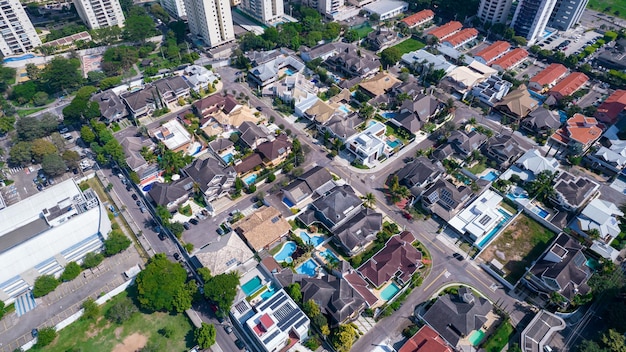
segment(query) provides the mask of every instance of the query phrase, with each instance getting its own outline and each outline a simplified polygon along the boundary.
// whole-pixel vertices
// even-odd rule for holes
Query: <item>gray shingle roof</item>
[[[189,178],[184,178],[172,183],[159,183],[161,182],[154,183],[152,187],[148,193],[158,206],[159,205],[166,206],[170,203],[182,198],[188,194],[188,189],[186,189],[186,185],[193,181]]]
[[[434,179],[441,175],[445,172],[445,168],[438,162],[434,162],[425,157],[422,156],[407,164],[396,172],[400,183],[410,188],[417,185],[421,185],[429,180]]]
[[[268,132],[259,126],[249,121],[244,121],[239,127],[240,133],[241,131],[240,139],[246,143],[250,147],[254,146],[258,140],[268,137]]]
[[[301,284],[302,297],[305,302],[311,299],[317,303],[322,311],[331,316],[333,326],[342,322],[364,307],[365,301],[357,291],[349,285],[347,281],[339,279],[332,275],[327,275],[321,278],[303,278]]]
[[[353,189],[348,185],[335,187],[330,193],[318,199],[312,203],[313,207],[328,220],[334,224],[337,224],[343,221],[351,210],[361,206],[362,200],[355,194]]]
[[[360,212],[353,216],[345,223],[333,231],[336,239],[341,242],[344,247],[350,251],[354,248],[359,247],[363,247],[369,243],[376,239],[376,235],[382,228],[382,214],[376,212],[368,208],[362,208]]]
[[[111,90],[107,90],[100,93],[93,95],[90,99],[90,101],[94,101],[98,103],[102,117],[106,118],[109,121],[127,116],[128,112],[126,107],[119,97]]]
[[[222,177],[222,183],[228,175],[234,176],[235,172],[234,168],[229,166],[224,168],[221,163],[215,159],[210,157],[205,159],[197,159],[190,165],[183,170],[198,184],[203,193],[207,191],[209,182],[213,181],[217,177]]]

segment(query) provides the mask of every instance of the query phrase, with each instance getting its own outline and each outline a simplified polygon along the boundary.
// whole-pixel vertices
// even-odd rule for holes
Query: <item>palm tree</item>
[[[529,182],[528,191],[530,195],[543,202],[546,199],[554,195],[555,191],[553,187],[553,182],[557,174],[546,170],[539,173],[534,181]]]
[[[376,202],[376,198],[374,194],[370,192],[369,192],[360,198],[364,201],[364,206],[368,208],[373,208],[373,207]]]
[[[600,238],[601,234],[599,230],[595,228],[593,228],[587,231],[587,235],[588,235],[590,239],[595,240]]]

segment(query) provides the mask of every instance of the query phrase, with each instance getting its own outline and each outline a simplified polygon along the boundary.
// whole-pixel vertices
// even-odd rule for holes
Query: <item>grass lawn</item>
[[[475,164],[475,165],[468,169],[471,172],[475,175],[477,175],[481,173],[486,170],[487,166],[484,162],[479,162]]]
[[[399,49],[402,54],[408,53],[414,51],[421,49],[426,46],[426,44],[420,41],[413,38],[410,38],[394,46],[395,48]]]
[[[34,348],[30,351],[62,352],[73,350],[100,352],[135,350],[141,349],[146,342],[157,344],[160,351],[184,352],[194,346],[192,325],[186,315],[182,314],[173,315],[168,313],[158,312],[148,314],[142,312],[136,313],[128,320],[121,325],[114,324],[103,317],[104,313],[111,307],[112,303],[127,296],[128,292],[123,292],[101,307],[101,315],[95,323],[80,320],[61,330],[56,340],[50,345],[43,348]],[[169,338],[162,336],[158,331],[167,327],[173,332]],[[126,348],[121,348],[124,343]]]
[[[604,12],[608,14],[626,19],[626,3],[622,0],[590,0],[587,8],[597,11]],[[603,11],[608,8],[611,9],[608,11]],[[617,10],[620,12],[616,15]]]
[[[521,213],[520,216],[506,228],[492,244],[483,251],[481,258],[488,262],[495,258],[500,262],[504,264],[504,270],[506,274],[505,279],[512,283],[516,283],[523,275],[526,269],[547,247],[555,237],[555,233],[542,226],[542,225]],[[496,251],[504,255],[504,259],[496,255]]]
[[[496,330],[488,339],[484,344],[482,349],[488,352],[500,352],[509,341],[511,335],[512,335],[514,330],[509,321],[507,320],[502,323]]]
[[[19,117],[24,117],[37,112],[41,111],[45,109],[44,107],[40,107],[38,108],[25,109],[17,110],[17,113]]]
[[[365,38],[368,34],[374,30],[369,24],[370,23],[366,23],[366,24],[362,26],[359,28],[354,29],[357,33],[360,39],[361,39]]]

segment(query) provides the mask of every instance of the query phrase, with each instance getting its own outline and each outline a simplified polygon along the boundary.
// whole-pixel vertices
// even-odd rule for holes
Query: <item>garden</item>
[[[396,48],[403,54],[418,50],[423,48],[427,45],[426,44],[418,40],[413,38],[410,38],[406,40],[392,47]]]

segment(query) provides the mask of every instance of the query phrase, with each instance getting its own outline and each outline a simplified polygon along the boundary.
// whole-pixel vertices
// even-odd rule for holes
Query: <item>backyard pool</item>
[[[494,229],[489,232],[486,237],[483,238],[478,245],[479,248],[483,248],[483,246],[487,244],[492,238],[494,236],[500,231],[512,216],[511,214],[500,208],[498,208],[498,211],[503,215],[503,219],[494,227]]]
[[[498,178],[498,173],[494,171],[491,171],[487,174],[482,176],[481,178],[491,182]]]
[[[257,175],[255,174],[253,174],[248,176],[244,179],[244,183],[245,181],[246,185],[249,185],[254,184],[255,180],[256,182]]]
[[[513,193],[509,193],[508,192],[507,197],[512,200],[523,199],[528,199],[528,195],[526,194],[519,194]]]
[[[256,276],[241,286],[242,290],[246,296],[249,296],[253,294],[257,291],[263,286],[261,280],[259,276]]]
[[[3,61],[4,62],[11,62],[20,61],[33,58],[36,56],[32,54],[28,54],[18,57],[5,58]]]
[[[339,261],[339,259],[331,250],[327,249],[323,252],[322,251],[322,256],[328,261],[334,260]]]
[[[276,291],[273,285],[271,285],[267,290],[263,292],[260,296],[263,300],[265,300],[272,297]]]
[[[350,114],[351,111],[344,105],[342,103],[342,105],[338,107],[338,109],[346,114]]]
[[[383,112],[385,113],[381,113],[381,116],[386,119],[390,119],[394,118],[397,114],[394,112]]]
[[[546,210],[536,205],[535,205],[533,209],[532,210],[534,213],[545,219],[550,213]]]
[[[222,156],[221,157],[224,162],[228,164],[229,163],[231,162],[233,158],[233,154],[231,153],[227,153],[229,154],[226,154]]]
[[[483,339],[485,334],[482,330],[477,330],[473,332],[473,333],[469,335],[468,339],[472,346],[478,346]]]
[[[274,258],[279,262],[283,262],[290,263],[294,260],[291,256],[295,251],[297,247],[296,243],[292,241],[289,241],[284,243],[281,249],[278,253],[274,255]]]
[[[305,231],[301,231],[300,234],[300,238],[306,243],[314,246],[315,248],[324,242],[324,237],[320,236],[316,236],[310,237]]]
[[[317,269],[319,266],[313,259],[309,259],[296,268],[296,272],[300,274],[304,274],[309,276],[311,277],[315,277],[316,275]]]
[[[400,290],[400,288],[394,283],[392,283],[386,287],[380,294],[381,298],[387,301],[394,297]]]
[[[151,184],[148,184],[142,187],[142,191],[147,192],[149,192],[152,188],[154,183],[149,183]]]
[[[296,72],[288,68],[285,70],[285,74],[289,76],[291,76],[295,74]]]
[[[391,148],[394,149],[399,146],[403,144],[402,143],[400,140],[396,139],[397,140],[389,141],[391,140],[386,140],[387,145]]]

